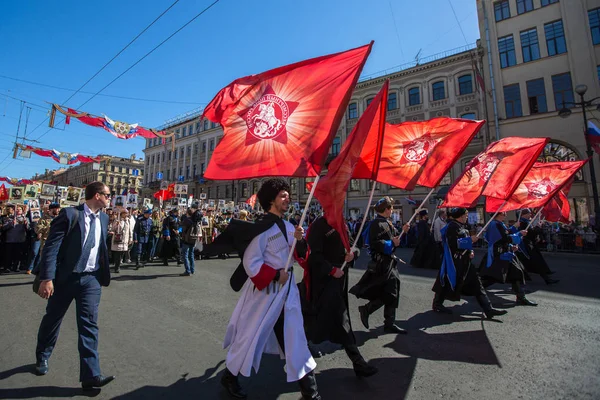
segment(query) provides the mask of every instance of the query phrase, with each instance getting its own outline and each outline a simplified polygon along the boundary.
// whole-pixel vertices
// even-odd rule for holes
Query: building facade
[[[512,136],[535,137],[551,137],[551,142],[546,148],[541,158],[545,161],[567,161],[587,158],[582,110],[568,103],[582,100],[574,89],[579,85],[587,86],[585,100],[600,96],[600,0],[503,0],[497,1],[477,0],[479,25],[485,65],[484,69],[489,128],[494,139]],[[590,172],[587,165],[578,176],[569,194],[573,219],[582,222],[588,222],[593,206]],[[588,109],[588,118],[599,126],[600,111]],[[563,107],[570,108],[572,112],[568,118],[561,118],[558,114]],[[599,158],[595,156],[596,178],[600,177]]]
[[[330,151],[329,161],[338,155],[343,144],[369,103],[378,92],[386,79],[390,80],[387,116],[388,122],[420,121],[443,116],[473,119],[486,119],[485,97],[477,89],[474,66],[482,67],[482,51],[478,45],[471,45],[427,58],[361,79],[355,89]],[[198,198],[201,192],[209,199],[242,202],[256,192],[265,178],[235,181],[227,180],[211,181],[204,179],[203,174],[215,148],[223,135],[222,127],[207,120],[200,121],[201,109],[174,119],[158,129],[166,129],[175,132],[174,140],[148,139],[144,150],[146,162],[145,166],[144,197],[149,197],[160,188],[161,179],[171,182],[178,181],[189,184],[188,192]],[[375,197],[386,195],[392,196],[396,202],[396,218],[408,220],[416,207],[403,198],[409,197],[417,202],[424,199],[430,189],[418,187],[411,193],[386,185],[376,184]],[[348,216],[357,216],[365,211],[371,187],[369,181],[353,180],[350,185],[346,207]],[[489,132],[485,126],[467,149],[460,160],[444,180],[441,185],[449,185],[462,171],[467,162],[484,149],[489,142]],[[313,179],[290,178],[291,194],[294,202],[304,204],[309,194],[305,184]],[[437,204],[433,195],[427,206],[432,211]],[[479,211],[483,218],[481,207]]]

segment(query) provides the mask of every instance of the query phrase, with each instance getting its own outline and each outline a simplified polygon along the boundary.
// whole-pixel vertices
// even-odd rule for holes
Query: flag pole
[[[351,247],[350,252],[354,252],[356,249],[356,244],[357,244],[360,237],[365,224],[369,209],[371,205],[375,190],[377,182],[373,181],[369,199],[367,205],[366,209],[364,213],[360,227],[353,243]],[[340,268],[341,269],[343,270],[347,263],[345,260],[344,262]]]
[[[426,203],[433,193],[435,189],[435,187],[431,189],[431,190],[426,197],[415,211],[412,216],[410,220],[406,223],[410,225],[416,217],[420,210],[421,211],[424,207],[422,206]],[[399,238],[401,239],[405,232],[401,231]]]
[[[508,201],[509,200],[505,200],[495,213],[493,215],[484,226],[476,235],[477,238],[480,238],[487,228],[491,223],[500,211]],[[465,253],[469,250],[464,250],[462,254],[462,255],[467,254]]]
[[[530,221],[525,229],[526,230],[528,230],[533,223],[540,214],[542,211],[544,207],[541,207],[540,209],[533,218],[531,221],[530,219]]]
[[[321,176],[317,176],[313,184],[308,198],[303,211],[301,218],[299,222],[299,226],[303,226],[304,221],[306,217],[308,209],[312,200],[316,187]],[[291,266],[291,262],[294,251],[298,240],[294,237],[288,258],[286,264],[285,271],[287,272]]]
[[[440,199],[436,208],[432,222],[430,229],[430,234],[433,231],[435,219],[438,213],[440,207],[443,201],[443,199]]]

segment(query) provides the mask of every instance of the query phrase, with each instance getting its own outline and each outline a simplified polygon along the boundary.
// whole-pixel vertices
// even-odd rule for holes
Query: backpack
[[[194,221],[192,224],[187,230],[184,237],[184,240],[189,243],[194,243],[199,240],[202,236],[202,222],[203,221],[199,220],[198,221],[194,223]]]

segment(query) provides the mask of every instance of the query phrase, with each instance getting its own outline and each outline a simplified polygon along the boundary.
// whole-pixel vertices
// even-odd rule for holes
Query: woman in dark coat
[[[528,227],[533,213],[528,208],[521,211],[521,217],[519,223],[519,229],[528,231],[519,247],[520,251],[516,254],[528,273],[538,274],[543,278],[547,285],[558,283],[560,281],[549,277],[552,273],[541,252],[537,245],[537,243],[543,239],[543,233],[540,227]]]
[[[488,243],[488,252],[487,256],[483,258],[479,268],[479,272],[484,288],[494,283],[511,283],[513,291],[516,293],[516,299],[517,305],[537,306],[537,303],[527,299],[522,285],[524,284],[525,269],[523,265],[515,254],[521,238],[525,232],[514,233],[509,235],[509,231],[504,222],[506,216],[506,212],[499,212],[489,226],[485,234],[485,237]]]
[[[471,262],[474,256],[471,244],[479,239],[475,236],[471,237],[465,226],[468,216],[467,208],[452,208],[449,213],[449,222],[442,230],[443,258],[442,265],[432,290],[436,293],[433,302],[432,308],[435,312],[451,314],[453,312],[443,305],[444,300],[460,301],[461,295],[468,296],[474,296],[489,320],[495,316],[507,314],[507,310],[498,310],[493,308],[485,290],[483,287],[476,269]]]
[[[436,245],[433,239],[429,223],[428,211],[424,209],[419,212],[421,218],[417,224],[417,244],[410,262],[411,265],[418,268],[428,268],[435,269],[439,266],[436,260],[436,255],[438,254],[436,250]]]

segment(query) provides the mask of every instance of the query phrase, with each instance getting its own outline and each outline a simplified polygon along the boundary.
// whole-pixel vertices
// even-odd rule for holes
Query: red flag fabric
[[[314,195],[322,206],[325,218],[330,226],[338,232],[345,247],[349,251],[350,247],[346,224],[343,213],[344,205],[348,187],[355,168],[361,157],[361,153],[364,147],[368,146],[381,149],[386,116],[389,81],[386,81],[378,94],[372,101],[363,114],[346,140],[340,153],[329,165],[327,175],[321,179],[315,190]],[[375,153],[375,157],[366,163],[362,160],[365,168],[373,167],[379,157]]]
[[[236,80],[220,91],[204,110],[203,116],[223,126],[224,135],[214,152],[204,176],[208,179],[226,180],[266,176],[296,176],[313,177],[319,175],[340,121],[344,114],[352,92],[372,47],[373,43],[352,50],[307,60]]]
[[[153,194],[153,195],[156,199],[160,199],[163,201],[168,200],[174,197],[175,197],[174,189],[175,185],[173,182],[171,185],[170,183],[167,190],[160,190]]]
[[[505,205],[501,208],[505,200],[488,197],[486,200],[486,211],[491,212],[516,210],[526,208],[538,208],[543,206],[551,200],[573,177],[585,164],[587,160],[582,161],[564,162],[554,162],[546,163],[536,162],[529,171]]]
[[[441,207],[464,207],[469,208],[474,206],[481,195],[498,198],[504,200],[510,198],[523,178],[534,163],[548,141],[548,138],[530,138],[508,137],[492,143],[466,166],[465,170],[450,188]]]
[[[567,196],[570,189],[571,183],[569,183],[566,187],[558,192],[544,207],[541,212],[542,217],[546,220],[550,222],[557,222],[570,223],[570,204]]]
[[[9,199],[9,196],[8,191],[3,183],[0,187],[0,201],[4,201]]]
[[[249,197],[246,201],[247,202],[245,203],[250,205],[252,209],[254,209],[256,201],[257,201],[257,194],[253,194],[253,195]]]
[[[432,188],[437,186],[485,122],[462,119],[447,118],[443,117],[420,122],[407,122],[396,125],[386,124],[380,160],[377,171],[373,173],[365,168],[358,168],[353,177],[359,179],[371,179],[406,190],[413,190],[417,184],[423,186]],[[360,158],[370,161],[373,157],[374,147],[366,146]]]

